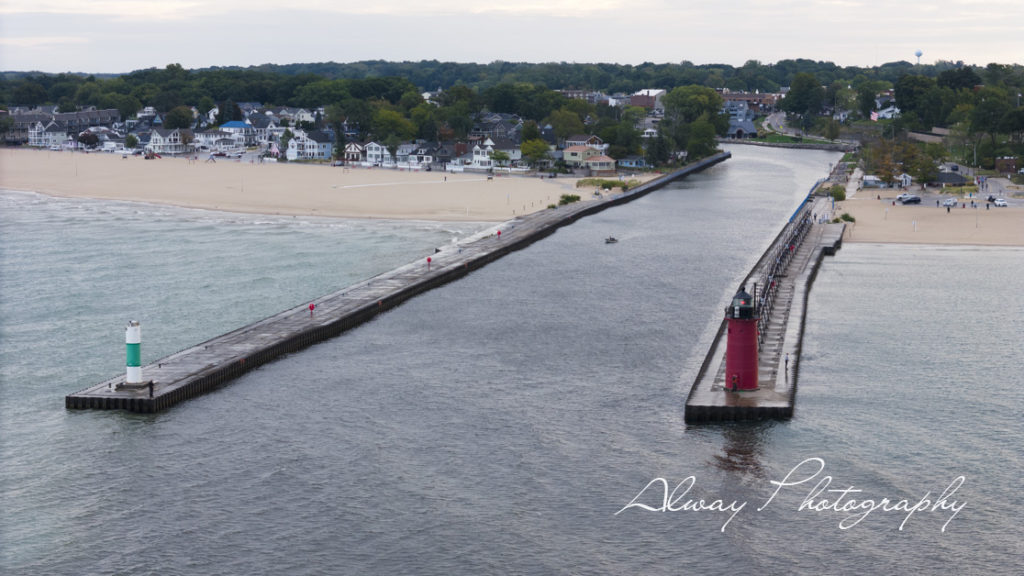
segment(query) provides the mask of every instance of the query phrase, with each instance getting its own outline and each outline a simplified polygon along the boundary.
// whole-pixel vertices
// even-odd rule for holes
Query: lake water
[[[589,217],[454,283],[427,293],[338,338],[260,368],[224,388],[156,415],[64,410],[63,396],[123,371],[123,326],[129,318],[143,322],[143,363],[430,253],[434,247],[481,230],[484,224],[395,223],[258,217],[0,193],[0,572],[7,574],[670,574],[1019,573],[1020,436],[1024,431],[1020,345],[1024,307],[1007,294],[1022,276],[1024,250],[1013,248],[848,245],[826,262],[811,293],[795,418],[789,422],[687,427],[682,405],[729,296],[816,179],[826,174],[837,154],[733,147],[734,159],[636,201]],[[677,507],[694,498],[743,508],[737,513],[709,511],[654,512],[626,506],[656,477],[679,489]],[[850,527],[855,511],[802,509],[836,498],[893,502]],[[903,498],[915,507],[924,497],[933,505],[911,515],[892,509]],[[637,502],[661,507],[661,495],[651,488]]]

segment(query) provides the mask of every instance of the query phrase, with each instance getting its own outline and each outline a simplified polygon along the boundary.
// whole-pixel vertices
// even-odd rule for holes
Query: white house
[[[588,146],[596,149],[604,153],[607,151],[608,145],[604,143],[602,139],[595,135],[574,135],[565,139],[565,148],[569,148],[575,146]]]
[[[146,147],[147,150],[159,154],[179,154],[188,151],[193,136],[191,130],[185,129],[175,129],[153,128],[151,132],[149,144]]]
[[[345,143],[344,160],[347,163],[357,163],[363,161],[364,148],[362,144],[354,141],[350,141]]]
[[[480,144],[474,145],[472,152],[472,157],[469,166],[476,169],[489,169],[493,167],[493,162],[490,157],[493,153],[493,142],[488,138]]]
[[[55,122],[50,121],[45,124],[40,120],[29,126],[27,131],[28,137],[28,145],[32,147],[48,147],[61,144],[68,138],[63,130],[58,127]]]
[[[291,162],[298,159],[307,160],[330,160],[332,156],[332,141],[329,135],[323,132],[315,130],[308,133],[297,129],[294,136],[288,143],[288,148],[286,152],[286,156]]]
[[[231,134],[236,141],[239,148],[255,144],[256,140],[256,136],[254,128],[250,125],[242,121],[231,121],[221,125],[220,130]]]
[[[900,116],[900,109],[894,105],[891,105],[883,109],[877,111],[877,117],[880,119],[892,119]]]
[[[392,166],[396,163],[385,145],[375,142],[368,142],[364,148],[366,161],[369,165],[376,166]]]

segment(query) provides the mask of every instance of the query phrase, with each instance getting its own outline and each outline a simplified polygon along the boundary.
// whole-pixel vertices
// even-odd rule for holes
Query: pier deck
[[[802,207],[749,274],[746,281],[748,291],[752,289],[752,282],[760,282],[759,292],[775,280],[775,288],[764,293],[770,295],[768,304],[761,306],[760,343],[758,358],[759,390],[734,392],[726,389],[725,360],[727,323],[724,318],[692,387],[685,406],[685,422],[690,423],[742,420],[787,419],[793,414],[806,307],[806,298],[823,255],[833,255],[840,246],[845,225],[813,222],[830,211],[829,199],[819,198]],[[781,267],[772,268],[777,258],[786,252],[790,243],[789,229],[805,217],[810,224]],[[754,299],[762,298],[758,292]]]
[[[163,358],[142,368],[143,380],[152,381],[152,397],[149,385],[126,387],[124,374],[66,396],[65,403],[67,409],[121,409],[137,412],[156,412],[219,387],[250,370],[275,359],[338,335],[360,324],[416,295],[459,278],[515,250],[523,248],[584,216],[636,199],[677,179],[726,160],[732,155],[725,151],[625,192],[605,195],[601,198],[540,211],[514,219],[497,227],[500,231],[472,242],[442,250],[432,255],[430,265],[423,259],[313,300],[315,309],[312,315],[306,303]]]

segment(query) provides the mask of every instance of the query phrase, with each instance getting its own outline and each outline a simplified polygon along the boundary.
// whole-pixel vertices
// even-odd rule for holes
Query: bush
[[[841,220],[847,222],[855,222],[855,218],[851,215],[848,213],[843,213],[840,217]]]
[[[839,184],[836,184],[831,187],[829,191],[831,196],[837,201],[841,201],[846,200],[845,187]]]
[[[560,198],[559,205],[566,205],[581,200],[579,195],[562,194]]]
[[[557,209],[557,205],[555,204],[550,204],[546,207],[549,209]]]
[[[576,187],[598,187],[604,190],[610,190],[617,187],[625,191],[630,188],[639,184],[639,182],[635,180],[631,180],[627,182],[614,179],[588,178],[577,180]]]

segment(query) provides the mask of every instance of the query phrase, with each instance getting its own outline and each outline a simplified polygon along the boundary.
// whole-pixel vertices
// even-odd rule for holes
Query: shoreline
[[[545,209],[550,204],[557,204],[561,194],[578,194],[583,202],[595,198],[593,191],[576,188],[577,177],[551,178],[495,175],[435,172],[412,172],[377,168],[335,167],[327,165],[259,164],[225,160],[209,163],[201,159],[197,163],[183,157],[146,160],[141,157],[106,153],[59,152],[10,149],[0,149],[0,189],[36,193],[54,197],[103,199],[251,214],[394,220],[501,222]],[[659,175],[645,172],[635,178],[645,182]]]
[[[972,209],[968,197],[966,209],[961,206],[949,209],[932,205],[937,198],[946,198],[950,195],[929,194],[922,197],[922,204],[905,206],[895,201],[896,191],[889,190],[881,199],[854,197],[836,203],[833,216],[849,213],[856,221],[848,224],[843,238],[844,242],[887,244],[1024,247],[1024,206],[1016,202],[1010,206],[985,208],[983,203]]]

